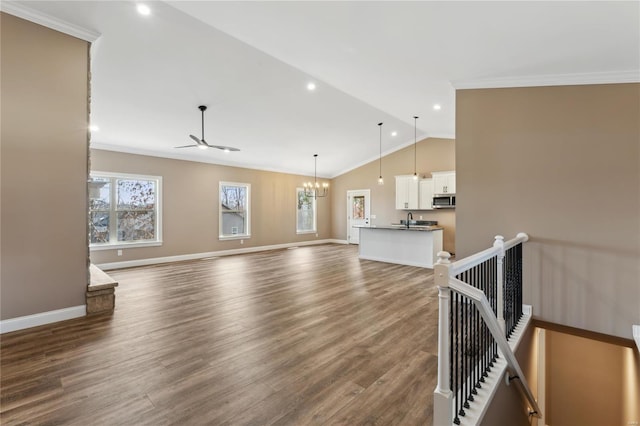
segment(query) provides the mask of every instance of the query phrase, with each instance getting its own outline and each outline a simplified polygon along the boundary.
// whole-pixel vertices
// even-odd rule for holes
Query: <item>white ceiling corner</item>
[[[68,35],[90,42],[94,42],[100,37],[100,33],[70,23],[32,8],[28,6],[26,2],[11,1],[3,0],[0,4],[0,11],[7,13],[55,30]]]

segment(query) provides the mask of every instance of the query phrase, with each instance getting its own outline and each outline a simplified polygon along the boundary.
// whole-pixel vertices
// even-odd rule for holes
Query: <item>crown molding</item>
[[[633,70],[629,71],[564,74],[529,76],[482,79],[459,80],[451,81],[452,86],[457,90],[468,89],[502,88],[574,85],[614,84],[627,83],[635,83],[640,82],[640,70]]]
[[[21,3],[13,1],[2,1],[0,4],[0,11],[4,12],[49,28],[91,43],[96,41],[100,37],[100,33],[93,31],[48,15],[26,6]]]
[[[175,153],[171,153],[164,151],[156,151],[147,149],[104,143],[90,142],[90,149],[100,150],[153,157],[210,164],[230,167],[278,173],[282,173],[306,177],[310,176],[309,174],[291,169],[282,169],[254,166],[231,161],[227,161],[217,158],[202,157],[198,155],[197,150],[193,150],[197,153],[191,154]],[[318,174],[316,178],[331,179],[334,177],[327,174]]]

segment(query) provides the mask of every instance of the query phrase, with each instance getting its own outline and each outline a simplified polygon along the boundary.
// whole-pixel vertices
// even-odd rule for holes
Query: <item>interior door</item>
[[[369,188],[364,190],[351,190],[347,191],[347,242],[350,244],[359,244],[359,227],[370,227],[370,192]]]

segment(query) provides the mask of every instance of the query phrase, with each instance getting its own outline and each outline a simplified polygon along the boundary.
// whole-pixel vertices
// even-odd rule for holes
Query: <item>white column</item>
[[[503,290],[504,284],[503,267],[505,254],[504,245],[504,237],[497,234],[493,246],[500,248],[500,252],[497,257],[497,319],[504,336],[506,327],[504,316],[504,294]]]
[[[453,409],[453,395],[450,389],[449,374],[450,365],[449,354],[450,349],[449,334],[449,312],[450,300],[449,277],[449,268],[451,255],[448,252],[442,251],[438,253],[438,260],[434,268],[435,283],[438,287],[439,293],[439,317],[438,340],[438,377],[437,386],[434,392],[434,409],[433,424],[437,426],[444,425],[448,426],[452,425],[453,419],[452,415]]]

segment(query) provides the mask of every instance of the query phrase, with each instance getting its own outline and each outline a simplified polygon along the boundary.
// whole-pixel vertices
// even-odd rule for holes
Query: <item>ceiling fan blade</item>
[[[173,148],[185,148],[194,147],[198,147],[198,145],[186,145],[182,146],[177,146]]]
[[[198,145],[202,145],[203,143],[203,141],[195,136],[193,135],[189,135],[191,139],[193,139]],[[205,142],[204,144],[206,144]]]
[[[209,147],[218,149],[229,152],[236,152],[240,151],[240,149],[233,147],[224,146],[216,145],[208,145]]]

